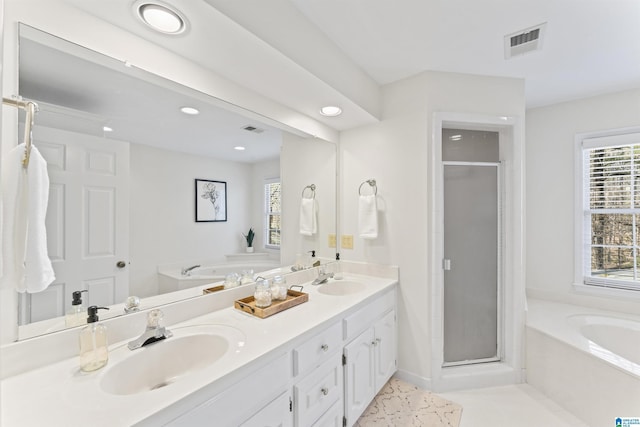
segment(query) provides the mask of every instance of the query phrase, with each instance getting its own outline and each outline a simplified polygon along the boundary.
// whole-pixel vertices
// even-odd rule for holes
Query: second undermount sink
[[[319,287],[318,292],[323,294],[339,296],[352,294],[357,293],[365,289],[365,285],[359,282],[348,280],[333,280],[324,284]]]
[[[152,391],[172,384],[222,360],[244,345],[244,334],[235,328],[224,325],[199,325],[172,329],[174,336],[153,344],[131,351],[125,346],[115,351],[127,353],[112,365],[108,365],[100,383],[101,388],[107,393],[119,395],[129,395]]]

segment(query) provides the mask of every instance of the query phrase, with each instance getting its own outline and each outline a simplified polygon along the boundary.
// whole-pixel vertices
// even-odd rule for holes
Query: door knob
[[[117,267],[121,269],[126,267],[126,262],[124,261],[118,261],[116,264]]]

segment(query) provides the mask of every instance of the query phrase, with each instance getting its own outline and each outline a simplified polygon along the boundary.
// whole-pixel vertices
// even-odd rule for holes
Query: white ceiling
[[[636,0],[446,0],[290,0],[309,21],[318,28],[343,52],[379,84],[387,84],[429,70],[522,78],[526,80],[527,107],[536,107],[598,94],[640,87],[640,2]],[[250,12],[256,7],[260,0],[227,1],[223,0],[206,0],[265,38],[287,26],[287,22],[279,22],[277,16],[288,16],[275,12],[265,23],[264,15]],[[507,35],[546,22],[546,33],[542,51],[504,60],[503,38]],[[300,35],[289,33],[290,38],[297,39]]]
[[[589,96],[640,87],[640,1],[634,0],[271,0],[162,0],[180,10],[189,20],[190,28],[186,35],[172,37],[152,32],[133,17],[131,0],[60,0],[140,37],[177,53],[236,83],[339,130],[351,128],[379,120],[381,112],[380,86],[428,70],[521,78],[525,80],[527,107],[536,107]],[[504,60],[503,36],[546,22],[546,31],[542,51]],[[325,118],[318,114],[319,107],[331,103],[340,105],[345,113],[337,118]]]
[[[428,70],[524,78],[526,82],[526,101],[528,107],[540,106],[601,93],[640,87],[640,2],[636,0],[418,0],[324,0],[320,1],[292,0],[300,10],[362,68],[380,84],[386,84]],[[503,45],[504,36],[541,24],[546,22],[546,33],[542,50],[505,60]]]

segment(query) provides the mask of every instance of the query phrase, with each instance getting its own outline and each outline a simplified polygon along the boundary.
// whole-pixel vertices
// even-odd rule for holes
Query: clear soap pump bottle
[[[80,369],[85,372],[90,372],[101,368],[107,364],[108,360],[108,352],[107,327],[100,322],[97,313],[99,309],[109,309],[105,307],[90,306],[87,311],[88,316],[87,321],[88,325],[81,330],[80,335]]]
[[[70,309],[66,312],[65,319],[65,325],[68,327],[78,326],[86,323],[86,319],[85,316],[86,310],[83,304],[82,297],[82,292],[88,292],[86,289],[81,291],[74,291],[72,294],[72,305]]]

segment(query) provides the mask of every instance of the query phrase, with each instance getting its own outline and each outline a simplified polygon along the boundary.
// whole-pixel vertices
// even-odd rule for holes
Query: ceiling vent
[[[248,125],[243,128],[243,129],[247,131],[259,134],[264,132],[266,130],[250,125]]]
[[[541,50],[546,23],[545,23],[504,36],[504,43],[505,59],[535,51]]]

